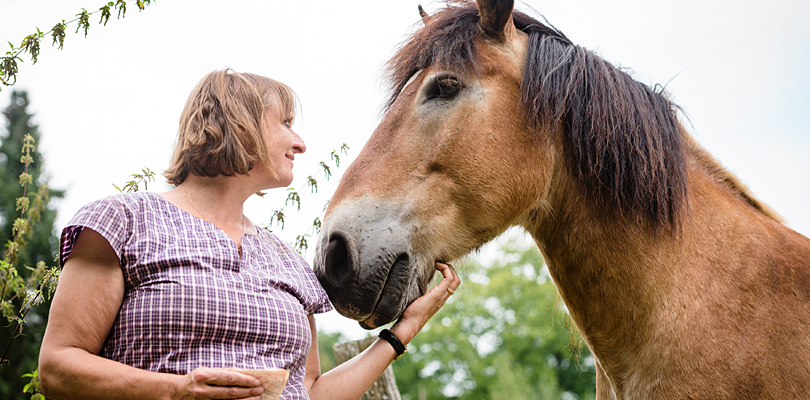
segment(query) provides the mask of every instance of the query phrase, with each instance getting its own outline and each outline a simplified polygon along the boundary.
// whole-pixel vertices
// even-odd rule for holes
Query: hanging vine
[[[11,49],[6,52],[4,56],[0,58],[0,82],[4,86],[13,86],[17,82],[18,62],[23,62],[22,54],[27,54],[34,65],[37,63],[40,52],[41,40],[50,34],[52,38],[52,46],[58,45],[58,49],[63,50],[66,34],[66,28],[76,21],[76,33],[83,29],[86,38],[90,27],[90,16],[101,13],[99,23],[105,26],[111,17],[113,8],[118,11],[117,15],[118,19],[125,17],[128,3],[135,3],[139,10],[143,10],[155,0],[116,0],[115,2],[110,1],[97,10],[90,12],[83,8],[74,18],[68,21],[63,20],[55,24],[50,30],[43,32],[37,27],[35,33],[25,36],[18,47],[9,41]]]

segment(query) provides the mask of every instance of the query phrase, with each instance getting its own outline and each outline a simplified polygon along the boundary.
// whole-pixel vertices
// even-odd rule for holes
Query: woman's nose
[[[303,140],[298,134],[291,130],[291,133],[293,141],[292,147],[294,151],[295,155],[296,154],[304,153],[306,150],[306,146]]]

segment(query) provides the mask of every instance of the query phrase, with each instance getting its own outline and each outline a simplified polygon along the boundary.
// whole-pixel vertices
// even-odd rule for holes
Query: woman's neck
[[[204,177],[189,175],[183,182],[174,189],[161,195],[170,202],[192,215],[210,222],[229,234],[243,232],[251,234],[255,233],[255,229],[243,215],[243,206],[248,197],[255,192],[251,190],[250,185],[246,185],[242,176],[232,176]]]

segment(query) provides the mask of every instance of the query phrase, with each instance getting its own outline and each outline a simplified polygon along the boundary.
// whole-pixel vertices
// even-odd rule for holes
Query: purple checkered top
[[[229,236],[211,223],[188,214],[155,193],[139,192],[113,196],[88,204],[76,214],[62,233],[60,263],[64,265],[82,229],[86,226],[105,237],[119,257],[125,284],[125,297],[100,356],[149,371],[184,374],[198,367],[231,367],[249,369],[282,368],[290,370],[290,377],[281,399],[308,399],[304,385],[305,363],[311,343],[311,336],[307,315],[331,310],[327,296],[306,261],[287,244],[261,227],[256,235],[245,234],[242,239],[242,257]]]

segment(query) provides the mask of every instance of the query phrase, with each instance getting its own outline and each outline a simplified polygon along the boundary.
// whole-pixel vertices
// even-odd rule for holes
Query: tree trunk
[[[389,365],[380,377],[359,400],[401,400],[399,392],[396,383],[392,367]],[[374,337],[367,338],[350,342],[334,344],[333,348],[333,352],[335,356],[335,360],[338,365],[347,361],[364,350],[374,342],[378,338]]]

